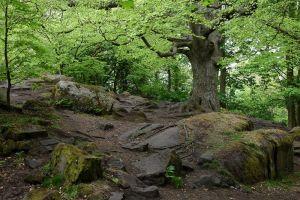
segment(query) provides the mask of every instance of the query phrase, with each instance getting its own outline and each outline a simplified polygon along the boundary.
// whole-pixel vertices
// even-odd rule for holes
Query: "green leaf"
[[[121,3],[121,6],[125,9],[133,9],[134,7],[134,0],[121,0],[120,5]]]

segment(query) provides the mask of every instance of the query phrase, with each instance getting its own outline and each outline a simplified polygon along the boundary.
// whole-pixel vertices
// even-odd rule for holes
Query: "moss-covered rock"
[[[216,157],[229,172],[239,181],[245,183],[255,183],[263,180],[275,178],[293,171],[293,136],[286,132],[281,130],[272,129],[268,130],[262,129],[243,133],[243,136],[240,141],[231,142],[223,149],[216,153]]]
[[[30,141],[20,141],[6,140],[0,139],[0,155],[3,156],[7,156],[15,152],[23,151],[27,151],[31,148],[32,144],[32,142]]]
[[[67,107],[74,110],[78,110],[84,112],[96,114],[103,114],[111,112],[115,100],[109,93],[105,91],[105,89],[99,86],[94,86],[81,84],[70,81],[59,81],[53,90],[53,94],[56,100],[56,105]]]
[[[112,190],[110,186],[104,181],[101,181],[99,180],[88,184],[84,184],[82,183],[78,185],[78,197],[80,198],[89,199],[102,200],[107,200]]]
[[[216,112],[210,113],[200,114],[180,121],[178,124],[181,130],[181,135],[185,136],[186,143],[194,143],[196,149],[201,149],[202,147],[206,151],[214,151],[218,149],[223,147],[226,142],[231,140],[239,138],[239,134],[235,134],[241,131],[251,130],[252,124],[248,118],[244,116],[233,114],[228,114]],[[201,145],[197,146],[197,142],[201,141]]]
[[[50,163],[50,167],[53,175],[62,174],[65,180],[65,184],[68,185],[73,183],[88,182],[95,180],[102,177],[101,158],[91,155],[75,146],[61,143],[56,146],[56,147],[52,153],[52,155]]]
[[[24,200],[61,200],[62,198],[58,191],[51,190],[43,188],[41,189],[34,189],[29,192],[24,198]]]
[[[47,131],[41,126],[37,125],[25,124],[27,125],[19,125],[8,127],[5,126],[1,127],[1,132],[4,138],[6,139],[10,139],[16,141],[24,140],[28,140],[41,137],[47,137],[48,135]]]
[[[234,114],[218,113],[216,112],[197,115],[183,120],[178,123],[181,130],[181,135],[183,135],[187,144],[194,152],[192,152],[199,164],[203,167],[209,166],[209,170],[217,171],[223,175],[229,176],[234,178],[238,181],[244,183],[255,183],[264,180],[278,177],[290,172],[293,170],[293,141],[300,129],[295,129],[290,133],[281,130],[273,129],[265,129],[250,131],[253,126],[250,120],[244,116]],[[203,154],[209,154],[212,159],[203,159]]]

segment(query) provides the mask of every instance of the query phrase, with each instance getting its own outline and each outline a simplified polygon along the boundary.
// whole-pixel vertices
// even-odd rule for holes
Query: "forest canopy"
[[[39,77],[45,73],[60,74],[73,77],[77,82],[104,86],[108,90],[120,93],[126,91],[156,100],[180,101],[185,103],[185,110],[217,111],[225,109],[251,116],[285,123],[292,127],[300,124],[300,20],[300,1],[295,0],[133,0],[0,0],[0,51],[1,55],[0,70],[0,80],[8,82],[8,95],[11,86],[31,77]],[[8,105],[10,100],[7,94]]]

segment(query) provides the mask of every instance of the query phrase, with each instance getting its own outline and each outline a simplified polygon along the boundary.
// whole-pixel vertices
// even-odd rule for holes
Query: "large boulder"
[[[65,184],[69,184],[83,182],[88,182],[96,180],[102,177],[101,158],[91,155],[75,146],[67,144],[61,143],[57,145],[52,153],[52,155],[50,163],[50,167],[53,175],[63,175]]]
[[[112,110],[115,100],[110,93],[106,92],[104,88],[99,86],[86,85],[77,83],[70,81],[59,81],[56,86],[53,92],[54,96],[56,100],[56,104],[62,106],[67,107],[71,109],[78,110],[84,112],[98,114],[108,113]]]
[[[290,134],[284,131],[275,129],[263,129],[244,133],[243,134],[242,138],[238,141],[231,142],[222,150],[216,153],[216,158],[239,182],[248,183],[254,183],[268,179],[276,178],[286,174],[293,170],[293,143],[294,137]]]
[[[191,151],[194,160],[204,169],[208,169],[243,183],[255,183],[264,180],[278,177],[293,170],[293,141],[296,135],[296,129],[291,133],[277,129],[263,129],[251,131],[253,126],[250,119],[244,116],[234,114],[218,113],[208,113],[194,116],[183,120],[178,123],[181,131],[181,135],[185,135],[186,143]]]

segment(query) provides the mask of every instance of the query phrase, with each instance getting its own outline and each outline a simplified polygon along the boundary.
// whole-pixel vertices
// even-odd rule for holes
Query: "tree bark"
[[[195,109],[200,109],[206,112],[220,111],[220,104],[217,92],[217,86],[218,70],[217,63],[222,54],[220,49],[221,35],[217,31],[213,31],[208,29],[202,25],[198,24],[192,24],[191,27],[194,34],[191,46],[190,54],[189,52],[188,57],[192,66],[193,78],[193,84],[192,93],[190,101],[190,106]]]
[[[220,86],[220,95],[222,99],[220,103],[220,104],[222,108],[226,108],[226,104],[225,100],[226,96],[226,91],[227,81],[226,83],[227,75],[227,69],[225,68],[221,68],[220,73],[220,80],[219,78]]]
[[[288,113],[288,127],[291,128],[295,127],[296,125],[296,111],[295,100],[293,96],[289,96],[287,97],[286,98],[286,106]],[[294,81],[294,76],[293,69],[292,67],[288,67],[287,70],[287,85],[288,87],[293,85]]]
[[[295,102],[296,106],[295,105],[296,112],[295,110],[296,114],[296,126],[300,126],[300,97],[298,96],[297,96],[295,101],[297,102]],[[299,88],[300,78],[300,69],[299,67],[297,77],[297,82],[296,84]]]
[[[11,92],[11,79],[9,63],[8,52],[8,36],[9,31],[8,22],[9,18],[8,13],[8,3],[6,0],[5,9],[5,17],[4,38],[4,56],[6,72],[7,86],[6,99],[8,108],[10,108],[11,104],[10,94]]]

